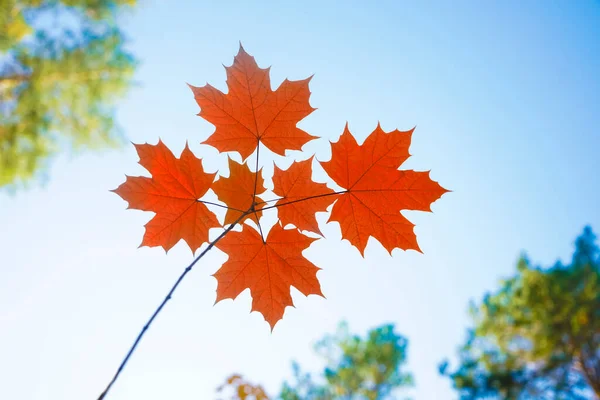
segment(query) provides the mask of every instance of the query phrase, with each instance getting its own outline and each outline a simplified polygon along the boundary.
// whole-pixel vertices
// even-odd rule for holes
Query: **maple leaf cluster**
[[[183,238],[193,252],[209,241],[209,229],[228,227],[214,245],[230,257],[214,275],[217,280],[217,301],[236,297],[248,287],[252,297],[252,311],[259,311],[272,328],[282,318],[286,307],[293,305],[290,290],[292,285],[305,295],[322,295],[317,275],[318,268],[301,254],[318,238],[307,236],[309,232],[322,236],[315,214],[326,211],[333,204],[328,222],[339,222],[342,237],[358,249],[363,256],[370,236],[380,242],[390,253],[395,248],[420,250],[413,229],[414,225],[401,214],[401,210],[431,211],[429,206],[447,192],[425,172],[398,169],[408,157],[413,130],[384,132],[379,124],[360,146],[346,126],[338,141],[332,144],[332,160],[319,163],[326,173],[342,190],[334,191],[325,184],[313,182],[313,158],[293,163],[286,171],[275,166],[272,178],[277,199],[265,200],[261,196],[266,190],[259,162],[261,145],[282,157],[287,150],[300,150],[305,143],[317,138],[297,127],[298,123],[315,110],[309,103],[309,78],[296,81],[285,80],[275,91],[271,89],[269,69],[261,69],[241,45],[232,65],[226,68],[228,93],[224,93],[208,84],[201,87],[190,86],[201,111],[198,115],[215,126],[215,131],[203,144],[212,146],[220,152],[238,152],[242,158],[242,164],[229,158],[229,177],[204,172],[201,162],[186,145],[179,159],[160,141],[156,145],[144,144],[135,145],[142,166],[150,172],[151,177],[130,177],[114,191],[129,203],[129,208],[155,212],[155,216],[146,224],[142,246],[161,246],[167,251]],[[261,216],[268,211],[277,212],[278,222],[266,233],[261,226]],[[207,205],[226,207],[223,225]],[[223,204],[219,205],[202,200],[211,189]],[[254,171],[250,169],[248,158],[256,154]],[[241,231],[231,230],[236,225],[241,225]]]

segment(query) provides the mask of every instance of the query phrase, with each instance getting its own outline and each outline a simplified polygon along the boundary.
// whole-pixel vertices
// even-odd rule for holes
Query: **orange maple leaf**
[[[407,131],[395,130],[387,133],[382,130],[379,124],[360,147],[349,130],[347,124],[338,142],[332,144],[332,159],[321,164],[330,177],[345,190],[334,204],[329,221],[339,221],[343,238],[349,240],[360,252],[363,256],[369,237],[375,237],[390,253],[395,248],[420,250],[413,229],[414,225],[400,214],[400,210],[410,210],[431,211],[430,205],[448,191],[430,179],[429,172],[419,172],[411,170],[397,170],[410,155],[408,151],[413,130]]]
[[[247,381],[239,374],[233,374],[226,379],[225,383],[216,388],[216,392],[226,392],[228,388],[234,393],[230,400],[270,400],[263,388],[259,385],[255,385]]]
[[[113,191],[129,203],[129,208],[156,212],[155,216],[145,225],[146,229],[141,246],[162,246],[167,252],[181,239],[185,240],[193,252],[208,240],[208,229],[220,226],[215,215],[199,200],[209,189],[216,175],[205,173],[201,162],[186,145],[178,160],[160,139],[157,145],[143,144],[134,144],[140,159],[139,163],[152,174],[152,178],[126,176],[126,181]]]
[[[430,178],[429,173],[398,169],[408,157],[413,130],[384,132],[379,125],[359,146],[346,125],[339,140],[332,144],[332,160],[320,163],[327,173],[343,190],[335,192],[326,185],[312,181],[312,159],[293,163],[286,171],[274,166],[273,191],[279,198],[265,201],[258,196],[266,192],[259,155],[262,144],[278,155],[285,155],[286,150],[300,150],[304,144],[315,138],[297,127],[298,123],[316,109],[309,105],[309,78],[297,81],[285,80],[274,92],[270,86],[269,69],[261,69],[241,45],[231,67],[226,67],[228,94],[207,84],[201,88],[189,85],[200,108],[199,115],[215,126],[215,131],[203,143],[215,147],[220,153],[238,151],[242,157],[243,165],[229,159],[229,177],[214,181],[215,174],[205,174],[201,162],[186,146],[178,160],[160,140],[157,145],[135,145],[142,164],[153,177],[130,177],[114,191],[129,203],[129,207],[157,213],[146,225],[142,246],[161,246],[167,251],[183,238],[194,252],[208,239],[209,228],[220,227],[224,229],[185,269],[141,331],[115,375],[99,398],[103,399],[119,375],[142,337],[192,267],[215,246],[228,255],[228,259],[213,276],[217,279],[217,301],[233,299],[248,288],[252,297],[252,310],[261,313],[272,329],[283,316],[286,307],[293,306],[290,290],[293,286],[306,296],[313,294],[323,296],[317,276],[318,268],[301,254],[317,239],[303,235],[300,230],[321,234],[315,214],[326,210],[333,203],[329,222],[339,222],[343,239],[348,240],[363,255],[370,237],[378,240],[390,254],[395,248],[420,250],[413,230],[414,225],[401,214],[402,210],[431,211],[430,205],[448,191]],[[265,240],[260,218],[267,210],[278,208],[278,219]],[[227,208],[224,228],[205,204]],[[200,200],[211,187],[224,205]],[[238,392],[246,396],[251,388],[234,376]],[[250,170],[245,160],[254,152],[256,159],[255,173]],[[244,224],[251,217],[258,228]],[[241,225],[242,231],[233,231],[237,224]],[[288,224],[294,225],[295,229],[283,229]]]
[[[220,152],[235,151],[239,152],[244,160],[257,148],[259,141],[272,151],[280,155],[285,155],[285,149],[300,150],[304,144],[315,138],[295,125],[315,110],[309,103],[310,92],[308,86],[310,78],[296,81],[284,80],[275,92],[270,87],[269,68],[263,69],[259,68],[253,57],[246,53],[241,44],[232,66],[226,68],[228,93],[226,94],[208,84],[199,88],[189,85],[200,108],[199,116],[216,126],[215,132],[203,143],[217,148]]]
[[[265,242],[257,231],[249,226],[244,226],[241,232],[231,231],[217,243],[216,247],[228,254],[229,258],[213,276],[218,280],[216,303],[225,299],[233,299],[248,288],[252,297],[252,311],[259,311],[272,328],[283,317],[285,306],[293,306],[290,290],[292,285],[306,296],[313,294],[323,296],[316,274],[320,269],[304,257],[302,253],[316,239],[305,236],[295,229],[285,230],[277,223],[271,229]]]
[[[229,165],[230,175],[227,179],[222,177],[212,185],[212,189],[216,193],[218,198],[227,205],[228,209],[226,213],[224,224],[230,224],[241,218],[240,223],[244,222],[247,218],[252,218],[257,224],[262,214],[261,208],[264,203],[258,195],[265,191],[263,178],[259,169],[258,173],[250,171],[247,164],[240,164],[229,158]],[[254,204],[254,211],[243,216]]]
[[[311,166],[313,157],[304,161],[294,163],[286,170],[281,170],[275,164],[273,178],[274,188],[273,192],[282,198],[276,203],[278,206],[278,216],[281,221],[282,225],[292,224],[300,230],[304,230],[316,233],[322,235],[315,216],[315,212],[325,211],[329,205],[335,201],[334,191],[322,183],[317,183],[312,180],[312,170]]]
[[[218,279],[217,299],[234,298],[248,287],[253,298],[252,309],[261,312],[272,328],[283,315],[286,306],[292,305],[290,290],[292,285],[303,293],[322,295],[316,273],[319,269],[301,255],[315,239],[304,235],[300,231],[321,234],[315,214],[324,211],[333,203],[329,222],[339,222],[343,239],[348,240],[363,255],[370,237],[378,240],[390,254],[395,248],[420,250],[414,232],[414,225],[401,214],[402,210],[431,211],[430,205],[448,191],[430,178],[429,173],[398,169],[408,157],[413,130],[384,132],[378,124],[362,145],[358,144],[346,126],[339,140],[332,144],[332,160],[320,163],[327,173],[343,190],[336,192],[323,183],[315,183],[312,178],[312,158],[294,163],[285,171],[274,165],[273,192],[280,198],[265,201],[260,197],[266,191],[259,157],[260,143],[281,156],[287,150],[298,150],[313,137],[295,125],[314,110],[309,103],[309,80],[285,81],[274,91],[270,88],[269,69],[260,69],[254,59],[241,46],[232,66],[226,67],[228,92],[224,94],[210,85],[191,87],[201,109],[198,115],[215,125],[215,131],[204,143],[215,147],[221,152],[238,151],[244,160],[254,152],[256,159],[256,172],[251,171],[246,160],[241,164],[229,158],[229,176],[214,181],[215,174],[205,174],[201,162],[186,146],[178,160],[161,141],[156,145],[136,145],[141,164],[152,174],[152,178],[130,176],[116,191],[131,207],[157,213],[147,225],[142,245],[163,247],[167,251],[183,238],[194,252],[208,239],[209,228],[221,226],[204,203],[227,208],[223,225],[229,225],[186,270],[190,269],[199,258],[215,245],[230,257],[214,276]],[[262,214],[277,207],[278,220],[265,238],[260,219]],[[200,200],[210,187],[224,205]],[[243,223],[250,218],[256,223],[257,230]],[[241,233],[232,230],[236,224],[243,224]],[[289,223],[297,229],[284,230]]]

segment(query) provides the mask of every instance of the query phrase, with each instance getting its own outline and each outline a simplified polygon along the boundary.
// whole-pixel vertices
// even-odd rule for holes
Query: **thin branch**
[[[274,208],[277,208],[282,206],[296,203],[311,199],[336,195],[343,194],[348,192],[348,189],[343,191],[330,193],[312,196],[291,201],[283,203],[276,204],[271,206],[265,207],[261,209],[262,211]]]
[[[269,203],[271,202],[280,201],[278,200],[282,200],[285,198],[281,197],[283,198],[273,199],[272,199],[255,203],[256,206]]]
[[[261,236],[263,243],[266,243],[262,228],[260,224],[258,216],[256,210],[253,214],[255,219]]]
[[[210,205],[216,206],[230,210],[232,210],[244,213],[246,211],[235,208],[220,204],[212,202],[200,200],[195,200],[198,202]]]
[[[266,243],[262,228],[259,220],[257,212],[255,211],[256,203],[257,186],[258,182],[259,172],[258,168],[259,166],[259,156],[260,142],[260,138],[257,138],[256,160],[255,167],[255,176],[254,189],[253,193],[251,210],[253,210],[253,215],[260,233],[263,243]]]
[[[258,137],[257,142],[256,156],[255,173],[256,173],[255,180],[253,195],[252,201],[254,206],[255,204],[257,190],[257,186],[259,173],[258,167],[259,165],[259,154],[260,144],[260,140]]]
[[[30,75],[21,74],[19,75],[14,75],[4,76],[0,75],[0,82],[6,81],[13,82],[21,82],[26,81],[30,79]]]
[[[84,69],[85,70],[67,71],[61,71],[53,73],[43,74],[34,72],[30,74],[0,75],[0,81],[24,82],[30,80],[35,76],[38,80],[66,81],[77,82],[85,82],[99,80],[117,79],[121,77],[119,74],[107,72],[106,70]]]
[[[600,376],[597,376],[597,369],[598,365],[593,365],[597,363],[595,360],[595,351],[592,350],[592,354],[588,358],[588,353],[585,348],[586,346],[585,342],[581,347],[580,356],[578,361],[583,375],[584,379],[599,399],[600,399]]]
[[[183,272],[175,283],[162,302],[144,326],[126,355],[113,378],[102,393],[97,400],[103,400],[111,388],[118,378],[142,338],[154,320],[166,304],[171,298],[174,292],[183,279],[191,270],[196,263],[220,240],[229,232],[247,215],[252,211],[249,210],[244,212],[241,216],[226,229],[201,252]]]

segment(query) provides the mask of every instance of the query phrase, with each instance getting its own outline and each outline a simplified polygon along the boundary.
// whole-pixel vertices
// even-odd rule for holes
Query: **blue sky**
[[[205,158],[205,168],[212,171],[225,165],[226,156],[200,144],[214,128],[195,115],[199,110],[186,83],[226,88],[223,64],[230,65],[241,41],[262,67],[270,66],[273,86],[285,79],[302,79],[313,74],[311,104],[319,109],[299,124],[302,128],[323,138],[306,145],[303,153],[291,151],[289,159],[274,158],[280,167],[315,154],[323,161],[330,157],[328,141],[336,141],[347,121],[360,143],[380,123],[385,130],[415,128],[410,158],[403,167],[432,171],[432,178],[453,191],[434,204],[432,213],[409,212],[424,254],[395,250],[391,257],[376,241],[370,242],[364,257],[341,238],[338,224],[325,224],[326,214],[319,216],[326,239],[316,242],[304,255],[324,270],[318,273],[326,299],[293,293],[296,309],[289,308],[272,334],[260,314],[250,312],[250,294],[214,305],[216,282],[212,275],[227,257],[218,251],[211,252],[194,269],[150,330],[111,393],[110,399],[213,399],[215,389],[229,373],[240,372],[274,393],[291,373],[290,363],[294,358],[307,370],[317,371],[322,365],[311,349],[314,342],[345,318],[356,333],[390,321],[409,339],[409,364],[418,384],[410,393],[418,400],[455,399],[448,382],[437,375],[437,363],[454,355],[468,325],[467,304],[495,287],[501,277],[510,274],[521,251],[526,250],[534,262],[545,264],[570,257],[573,241],[586,223],[600,231],[598,172],[600,168],[600,3],[591,0],[477,2],[473,1],[405,2],[211,2],[147,0],[122,20],[131,39],[131,49],[143,61],[135,79],[141,84],[120,103],[118,119],[130,141],[156,143],[159,137],[178,155],[187,140],[197,156]],[[95,399],[112,375],[139,330],[192,256],[183,242],[166,255],[161,248],[137,248],[151,214],[125,210],[127,204],[111,192],[128,175],[144,174],[132,145],[121,150],[61,156],[53,164],[47,182],[15,196],[0,194],[0,241],[3,254],[0,271],[0,399]]]

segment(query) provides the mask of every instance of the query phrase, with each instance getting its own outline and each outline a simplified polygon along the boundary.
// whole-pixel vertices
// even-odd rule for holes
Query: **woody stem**
[[[257,142],[256,156],[255,173],[255,179],[253,195],[252,200],[252,204],[251,209],[254,210],[256,205],[256,200],[257,188],[259,173],[259,154],[260,144],[260,140],[258,137]],[[265,243],[265,239],[258,215],[255,211],[254,213],[254,218],[256,221],[263,243]]]
[[[261,211],[262,211],[283,206],[300,202],[305,201],[311,199],[324,197],[331,196],[348,193],[350,191],[346,190],[341,191],[311,196],[286,202],[282,203],[280,203],[270,206],[262,208]],[[280,200],[286,199],[284,198],[280,199],[276,199],[279,201]],[[264,202],[262,203],[258,203],[261,204],[266,203],[268,202]]]
[[[259,170],[258,172],[259,162],[259,155],[260,143],[260,139],[257,139],[256,159],[255,168],[255,174],[256,172],[254,187],[253,196],[252,200],[254,205],[256,198],[257,188],[258,178]]]
[[[166,304],[171,298],[173,294],[186,275],[190,272],[194,265],[210,250],[214,247],[216,243],[224,237],[228,233],[247,215],[251,213],[251,210],[247,210],[235,221],[226,228],[218,237],[208,244],[208,245],[184,270],[161,303],[141,330],[116,372],[112,379],[97,400],[103,400],[113,385],[116,381],[147,330]]]
[[[216,206],[222,208],[224,208],[228,210],[232,210],[244,213],[246,211],[242,210],[224,205],[208,201],[202,200],[196,200],[196,201],[204,204]]]

